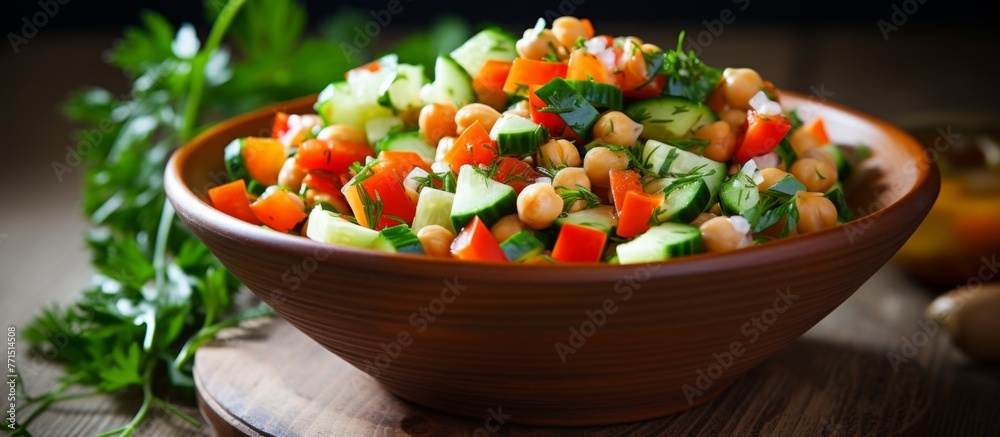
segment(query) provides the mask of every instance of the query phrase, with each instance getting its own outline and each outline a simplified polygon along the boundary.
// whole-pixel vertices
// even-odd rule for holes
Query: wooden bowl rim
[[[322,252],[329,255],[329,260],[348,263],[365,270],[386,272],[398,267],[412,274],[429,277],[449,277],[471,267],[480,278],[506,282],[572,283],[599,280],[617,280],[645,265],[659,277],[720,272],[801,257],[821,250],[864,246],[860,240],[874,238],[909,220],[916,214],[926,214],[939,192],[940,177],[936,162],[926,166],[915,166],[918,173],[913,187],[898,199],[879,210],[832,229],[775,241],[764,245],[720,254],[705,253],[656,263],[622,265],[600,264],[558,264],[554,265],[463,261],[336,246],[318,242],[302,237],[271,231],[242,221],[215,209],[191,190],[183,180],[181,170],[196,151],[215,141],[217,136],[241,124],[250,123],[273,114],[280,108],[306,107],[316,100],[316,95],[310,95],[259,109],[224,121],[205,131],[174,153],[167,165],[164,184],[168,197],[175,208],[186,215],[191,222],[221,236],[273,252],[294,254],[303,258]],[[899,129],[883,121],[837,104],[811,102],[817,107],[841,112],[869,124],[893,139],[893,144],[877,147],[899,147],[919,161],[926,153],[915,139]],[[854,242],[843,235],[846,226],[856,226],[860,220],[870,220],[869,224]],[[798,103],[808,100],[801,94],[783,91],[783,95]],[[570,274],[548,275],[552,270]],[[921,211],[921,200],[925,201],[926,207]]]

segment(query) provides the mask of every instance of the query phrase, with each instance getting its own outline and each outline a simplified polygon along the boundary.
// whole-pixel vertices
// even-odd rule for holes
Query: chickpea
[[[551,170],[557,170],[566,167],[577,167],[581,165],[581,159],[578,151],[575,145],[567,140],[559,139],[552,139],[540,146],[538,152],[538,161],[540,165]]]
[[[627,147],[634,145],[643,129],[643,125],[634,121],[622,112],[618,111],[608,111],[599,117],[596,121],[592,129],[592,135],[594,138],[613,145]]]
[[[749,101],[756,93],[760,92],[763,87],[763,81],[760,75],[756,71],[746,68],[728,68],[722,73],[726,84],[725,89],[724,96],[728,105],[733,108],[746,110],[750,109]]]
[[[836,168],[823,160],[811,158],[801,158],[794,162],[789,172],[798,180],[811,192],[825,193],[838,181],[838,174]]]
[[[837,220],[837,210],[833,203],[821,193],[815,192],[803,192],[801,191],[796,194],[796,206],[799,217],[796,228],[799,234],[805,234],[816,232],[835,227]]]
[[[367,138],[364,132],[350,125],[344,124],[335,124],[323,128],[317,135],[317,139],[326,140],[333,140],[353,142],[363,143],[367,143]]]
[[[439,225],[429,225],[420,229],[417,233],[418,240],[420,241],[424,254],[431,257],[440,258],[451,258],[451,254],[450,247],[455,237],[450,231]]]
[[[447,102],[440,102],[426,105],[421,109],[418,120],[418,128],[429,144],[438,144],[442,138],[450,136],[457,136],[457,131],[456,116],[457,108],[453,103]]]
[[[538,230],[548,228],[563,211],[563,200],[555,191],[552,185],[545,183],[534,183],[524,188],[517,198],[517,209],[519,219],[530,228]]]
[[[690,223],[692,226],[699,227],[706,222],[714,218],[718,217],[718,215],[708,212],[704,212],[699,215],[695,220]]]
[[[293,147],[299,145],[309,137],[315,128],[322,125],[322,119],[318,116],[314,114],[310,114],[298,115],[294,114],[289,116],[288,121],[288,131],[282,136],[280,140],[285,147]]]
[[[301,183],[307,173],[305,170],[298,166],[294,157],[289,157],[284,163],[279,172],[278,179],[278,184],[287,188],[294,192],[299,192],[301,187]]]
[[[815,159],[826,162],[831,166],[836,167],[836,163],[835,163],[831,154],[819,148],[814,149],[810,149],[801,154],[795,153],[800,158],[810,158]]]
[[[452,136],[445,136],[438,141],[435,156],[435,162],[442,162],[447,153],[452,147],[454,143],[457,138]]]
[[[725,109],[719,113],[719,118],[729,124],[733,132],[739,132],[748,122],[748,114],[747,110],[733,109]]]
[[[700,139],[710,141],[703,149],[703,155],[708,158],[718,162],[728,162],[732,157],[736,149],[736,144],[735,137],[728,123],[724,121],[717,121],[702,127],[695,132],[694,137]]]
[[[476,121],[479,121],[482,126],[486,131],[490,131],[495,123],[500,117],[500,113],[496,110],[489,106],[481,103],[473,103],[464,106],[455,113],[455,123],[457,127],[457,134],[461,134]]]
[[[530,119],[530,112],[527,100],[521,100],[516,103],[502,114],[511,114],[521,116],[519,117]]]
[[[788,139],[797,156],[801,157],[804,156],[807,151],[818,148],[822,144],[819,144],[814,135],[802,129],[798,129],[790,135]]]
[[[583,165],[587,175],[593,185],[607,188],[610,184],[609,179],[609,172],[612,170],[623,170],[629,167],[629,157],[625,151],[613,151],[606,147],[594,147],[586,154]]]
[[[710,252],[722,252],[729,251],[752,245],[752,238],[750,234],[750,225],[743,217],[737,216],[728,218],[726,217],[715,217],[703,223],[699,228],[702,234],[702,242],[706,250]]]
[[[587,177],[585,169],[577,167],[567,167],[558,171],[553,179],[552,184],[556,189],[557,194],[565,190],[577,190],[581,188],[588,190],[592,189],[589,178]],[[587,202],[581,199],[574,202],[568,211],[573,212],[580,211],[586,207]]]
[[[578,39],[582,38],[585,40],[590,39],[593,35],[589,33],[587,27],[578,18],[569,16],[562,16],[554,20],[552,24],[552,32],[561,45],[565,47],[573,47]]]
[[[533,29],[527,29],[524,33],[522,38],[516,42],[515,47],[517,52],[520,57],[534,60],[541,60],[548,54],[553,53],[556,47],[561,45],[552,30],[547,29],[537,32]]]
[[[790,174],[777,168],[766,168],[761,170],[760,169],[760,174],[763,178],[763,180],[757,184],[758,190],[761,192],[765,191],[783,178]]]
[[[500,218],[493,226],[490,231],[494,238],[499,242],[503,242],[515,234],[523,230],[528,229],[526,225],[519,219],[517,214],[512,214]]]

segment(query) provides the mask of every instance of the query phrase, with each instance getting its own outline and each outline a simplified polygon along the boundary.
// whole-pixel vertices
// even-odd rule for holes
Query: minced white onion
[[[548,177],[543,177],[536,178],[534,183],[541,183],[552,184],[552,179]]]
[[[420,182],[416,181],[416,178],[423,178],[428,176],[428,173],[424,170],[418,167],[414,167],[404,180],[403,183],[404,187],[408,188],[414,191],[419,191],[419,187],[421,186]]]
[[[734,230],[744,235],[737,247],[740,248],[751,246],[753,243],[750,223],[743,216],[735,215],[728,218]]]
[[[756,164],[758,169],[775,168],[779,166],[781,162],[781,158],[776,152],[770,152],[765,154],[757,156],[752,158]]]
[[[770,100],[763,91],[760,91],[752,97],[749,102],[750,105],[758,114],[770,116],[776,115],[780,115],[782,111],[782,107],[776,102]]]
[[[601,37],[596,37],[586,41],[584,44],[589,54],[597,55],[602,52],[604,52],[607,47],[605,39]]]
[[[446,172],[451,170],[451,168],[449,164],[442,162],[435,162],[431,164],[431,168],[433,172],[438,173]]]

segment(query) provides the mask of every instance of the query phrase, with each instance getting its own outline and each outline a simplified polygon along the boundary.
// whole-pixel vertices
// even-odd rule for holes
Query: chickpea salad
[[[314,114],[275,114],[271,137],[238,138],[225,148],[225,166],[232,181],[207,191],[216,209],[249,223],[335,245],[476,261],[542,263],[645,263],[698,253],[736,250],[777,239],[824,230],[852,219],[841,184],[858,160],[830,141],[821,117],[801,121],[794,110],[783,109],[778,89],[750,68],[713,69],[682,48],[683,32],[675,49],[664,49],[635,37],[597,34],[590,20],[562,16],[549,25],[542,18],[519,38],[495,28],[484,29],[449,54],[438,55],[429,81],[424,66],[403,64],[390,54],[354,69],[319,93]]]

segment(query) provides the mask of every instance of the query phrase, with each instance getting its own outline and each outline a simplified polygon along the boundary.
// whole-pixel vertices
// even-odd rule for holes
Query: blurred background
[[[360,33],[388,1],[299,1],[307,15],[267,16],[261,20],[286,20],[291,35],[303,29],[310,46],[275,39],[264,42],[265,51],[242,53],[241,47],[262,47],[251,32],[244,32],[242,43],[230,44],[232,58],[247,60],[230,72],[232,80],[207,92],[213,104],[205,115],[205,122],[274,102],[315,92],[350,68],[387,50],[402,51],[413,62],[429,62],[440,51],[448,51],[484,25],[499,25],[519,35],[539,17],[569,15],[591,18],[599,33],[639,36],[662,47],[674,47],[680,30],[687,30],[689,44],[709,66],[751,66],[779,87],[858,109],[908,130],[929,146],[948,144],[938,161],[947,176],[939,203],[924,227],[888,268],[863,289],[888,301],[884,310],[908,332],[934,294],[966,282],[981,272],[982,258],[1000,253],[1000,145],[1000,85],[996,79],[1000,38],[996,3],[929,0],[810,2],[766,2],[759,0],[663,3],[653,10],[647,2],[601,2],[594,0],[515,0],[499,3],[401,0],[402,10],[369,41]],[[0,209],[0,322],[22,326],[46,303],[72,301],[89,283],[93,269],[82,239],[89,223],[81,211],[83,170],[71,154],[78,140],[62,108],[73,92],[90,87],[106,88],[109,96],[127,96],[140,59],[109,59],[108,52],[129,28],[143,25],[143,10],[156,10],[173,29],[190,22],[204,40],[213,8],[196,1],[138,1],[11,0],[3,3],[2,26],[8,44],[0,48],[0,86],[6,107],[0,120],[5,137],[0,165],[0,180],[4,187]],[[129,417],[114,403],[102,401],[79,412],[62,412],[65,422],[109,420],[92,415],[96,411],[112,417]],[[131,48],[133,56],[155,55],[154,43]],[[57,374],[42,363],[37,369],[45,385]],[[339,44],[353,41],[361,49],[347,57]]]

